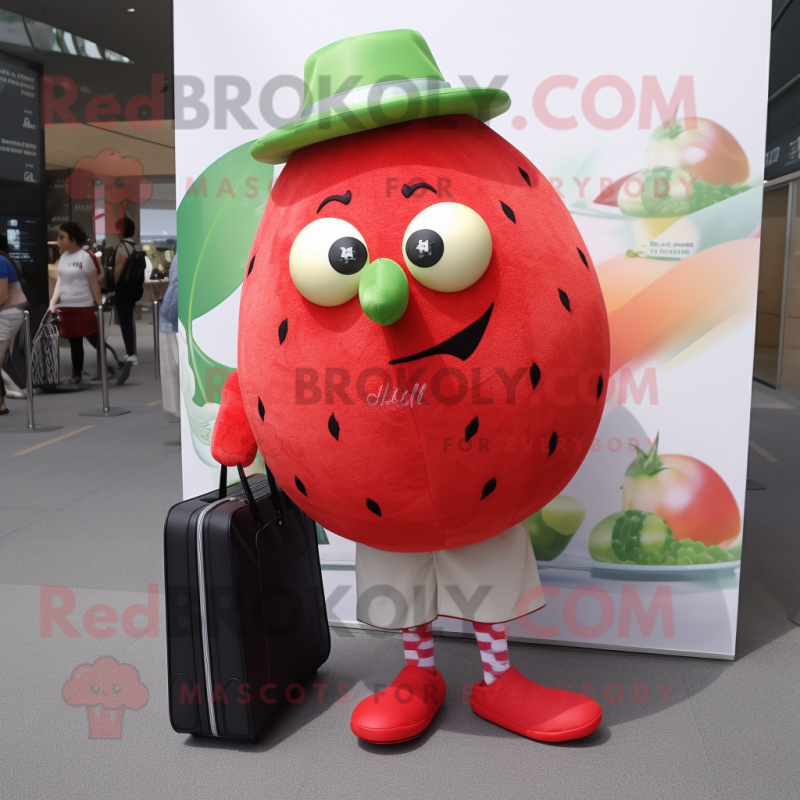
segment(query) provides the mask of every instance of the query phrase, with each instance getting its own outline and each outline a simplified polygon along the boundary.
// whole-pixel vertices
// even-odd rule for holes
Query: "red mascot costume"
[[[601,419],[609,368],[608,324],[600,286],[581,236],[553,187],[519,151],[484,124],[509,108],[510,100],[501,89],[450,88],[421,35],[406,29],[344,39],[317,52],[306,62],[306,98],[300,119],[265,136],[251,148],[255,159],[287,164],[273,188],[252,249],[241,296],[238,366],[225,385],[211,452],[223,465],[250,464],[259,448],[283,488],[295,503],[329,530],[355,541],[358,619],[378,628],[403,630],[406,665],[389,689],[358,704],[350,724],[357,737],[375,743],[401,742],[422,734],[445,699],[445,682],[434,666],[431,624],[439,614],[473,621],[485,674],[472,690],[471,705],[476,714],[521,735],[549,742],[585,737],[600,724],[601,708],[589,697],[536,685],[509,665],[505,623],[544,606],[532,545],[521,521],[556,497],[581,465]]]

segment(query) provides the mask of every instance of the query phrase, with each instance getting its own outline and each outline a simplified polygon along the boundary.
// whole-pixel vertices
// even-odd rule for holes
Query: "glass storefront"
[[[792,392],[800,392],[800,197],[800,178],[796,174],[792,180],[778,179],[765,187],[761,236],[761,255],[758,291],[754,377],[764,384]]]
[[[3,3],[12,7],[0,10],[0,89],[3,107],[0,170],[0,233],[8,237],[9,254],[26,276],[34,327],[46,309],[56,281],[58,254],[55,242],[61,223],[74,222],[83,228],[95,253],[111,259],[119,238],[115,226],[125,216],[136,225],[135,241],[145,252],[149,263],[142,307],[163,295],[166,274],[177,247],[170,6],[158,10],[126,9],[123,37],[96,21],[83,20],[79,34],[70,29],[71,18],[52,9],[39,20],[26,16],[35,10],[20,2]],[[154,24],[159,30],[158,37],[148,43],[145,33]]]
[[[780,382],[780,361],[784,287],[787,223],[787,212],[790,196],[790,185],[784,185],[765,192],[764,198],[761,237],[761,250],[757,307],[756,342],[754,362],[754,378],[775,388]]]
[[[800,203],[797,196],[800,191],[800,178],[791,184],[792,198],[790,220],[790,235],[786,268],[782,353],[781,388],[793,391],[800,391]]]

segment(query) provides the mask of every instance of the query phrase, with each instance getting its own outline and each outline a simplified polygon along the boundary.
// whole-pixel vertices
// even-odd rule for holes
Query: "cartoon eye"
[[[405,261],[411,274],[426,287],[440,292],[458,292],[474,284],[486,271],[492,256],[492,239],[488,226],[479,214],[467,206],[457,203],[438,203],[423,210],[414,218],[406,230],[403,248]]]
[[[119,177],[115,179],[114,184],[117,188],[123,188],[125,184],[125,182],[123,178]]]
[[[117,694],[121,692],[121,688],[118,684],[114,684],[111,689],[112,693]]]
[[[290,274],[297,289],[307,300],[321,306],[337,306],[349,301],[358,293],[360,271],[369,261],[368,250],[363,237],[355,227],[346,221],[335,218],[322,218],[313,221],[300,231],[292,246],[289,257]]]
[[[99,692],[99,686],[95,684],[90,687],[90,689],[91,693],[96,694]]]

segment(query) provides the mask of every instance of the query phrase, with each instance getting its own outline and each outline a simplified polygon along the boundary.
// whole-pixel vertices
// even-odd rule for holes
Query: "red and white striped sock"
[[[407,665],[416,666],[427,669],[435,674],[433,647],[432,622],[421,625],[402,629],[405,658]]]
[[[506,629],[505,623],[487,623],[473,622],[473,624],[481,655],[485,684],[490,685],[503,675],[510,667]]]

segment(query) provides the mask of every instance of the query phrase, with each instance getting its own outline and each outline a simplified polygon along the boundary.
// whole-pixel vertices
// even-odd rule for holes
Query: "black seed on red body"
[[[339,437],[340,430],[340,426],[333,413],[332,413],[328,421],[328,427],[329,431],[334,438],[338,441]]]
[[[597,399],[599,400],[602,394],[603,388],[603,384],[604,384],[602,375],[598,377],[597,388]]]
[[[495,478],[492,478],[484,485],[481,496],[481,500],[484,499],[495,490],[497,484]]]
[[[558,291],[560,300],[565,309],[571,313],[570,303],[569,299],[567,295],[563,290],[559,289]]]
[[[588,269],[589,267],[587,259],[585,255],[581,249],[577,247],[577,250],[581,259],[583,263],[586,267]]]
[[[259,397],[258,400],[258,412],[260,417],[262,421],[263,422],[265,414],[265,408],[261,399]]]
[[[519,167],[518,168],[520,174],[525,181],[530,187],[531,185],[531,180],[529,175],[523,168]]]
[[[256,256],[253,256],[250,262],[248,268],[247,273],[248,277],[254,267],[255,257]]]
[[[465,432],[465,441],[469,441],[477,432],[479,423],[478,417],[476,415],[467,426]]]
[[[530,369],[530,378],[533,390],[536,388],[541,377],[541,371],[538,365],[534,362]]]
[[[556,449],[558,444],[558,437],[556,432],[553,432],[550,438],[549,443],[549,451],[548,456],[552,455]]]
[[[307,492],[305,487],[301,480],[295,475],[295,484],[298,490],[305,496],[307,496]]]
[[[503,211],[509,220],[516,224],[516,220],[514,212],[508,205],[501,201],[501,206]]]
[[[279,343],[282,344],[286,337],[288,330],[288,318],[286,318],[280,323],[278,331],[279,339]]]
[[[382,514],[380,506],[376,502],[369,498],[367,498],[366,503],[368,509],[373,513],[382,518]]]

